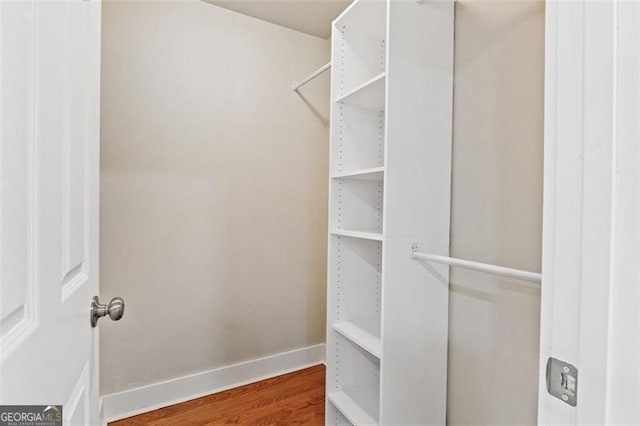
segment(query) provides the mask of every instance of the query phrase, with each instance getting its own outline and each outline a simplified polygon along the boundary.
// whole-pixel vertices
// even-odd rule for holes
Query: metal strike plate
[[[576,367],[563,361],[550,357],[547,362],[546,371],[546,382],[548,393],[575,408],[577,401],[578,371]]]

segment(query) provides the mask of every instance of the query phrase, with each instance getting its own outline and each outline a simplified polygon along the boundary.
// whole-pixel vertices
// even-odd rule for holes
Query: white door
[[[546,4],[546,54],[545,165],[541,353],[539,392],[539,424],[640,424],[640,171],[640,5],[635,1],[553,1]],[[575,407],[549,394],[546,388],[545,368],[549,356],[568,362],[577,368],[577,399]],[[562,380],[558,375],[553,375],[552,382]]]
[[[67,0],[63,1],[1,0],[0,5],[0,173],[2,178],[0,221],[0,405],[62,405],[65,424],[98,424],[96,348],[98,335],[89,323],[89,302],[98,291],[99,101],[100,1]]]

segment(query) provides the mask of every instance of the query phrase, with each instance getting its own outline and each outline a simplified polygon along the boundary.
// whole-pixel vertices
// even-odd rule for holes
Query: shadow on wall
[[[452,256],[533,271],[540,271],[542,219],[544,56],[544,2],[538,1],[458,0],[456,8],[451,248]],[[448,423],[452,425],[535,425],[537,421],[540,289],[536,286],[490,275],[452,268],[450,290],[448,398]]]
[[[324,114],[316,107],[314,105],[301,91],[295,91],[295,92],[310,111],[323,123],[327,126],[329,125],[329,119],[328,114]]]

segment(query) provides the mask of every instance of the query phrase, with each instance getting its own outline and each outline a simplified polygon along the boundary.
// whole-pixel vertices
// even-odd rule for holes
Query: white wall
[[[328,76],[305,87],[310,105],[289,89],[291,84],[329,60],[329,42],[197,1],[106,1],[103,5],[102,98],[101,295],[105,300],[117,295],[126,299],[126,315],[119,323],[101,322],[101,394],[106,394],[263,356],[324,342],[328,144],[326,120],[328,116]]]
[[[457,0],[456,9],[451,254],[457,257],[540,272],[541,258],[544,62],[544,3],[537,1]],[[453,268],[451,276],[449,339],[448,424],[499,425],[536,424],[540,293],[538,289],[515,286],[511,280]]]

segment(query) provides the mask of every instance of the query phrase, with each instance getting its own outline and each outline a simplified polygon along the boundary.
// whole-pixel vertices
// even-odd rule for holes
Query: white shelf
[[[333,324],[332,328],[336,331],[379,359],[381,355],[380,324],[380,318],[372,317],[362,319],[338,322]]]
[[[343,229],[334,229],[330,232],[334,235],[345,236],[349,237],[365,239],[379,241],[383,241],[383,235],[379,230],[375,229],[349,230]]]
[[[340,103],[344,103],[364,108],[379,111],[383,111],[385,107],[385,89],[386,73],[383,72],[358,86],[344,95],[336,99],[336,102]]]
[[[329,401],[354,425],[378,425],[379,387],[374,384],[345,390],[332,393],[328,395]]]
[[[384,167],[375,167],[371,168],[356,170],[354,171],[336,174],[332,176],[332,179],[348,179],[359,180],[378,181],[382,181],[384,176]]]

